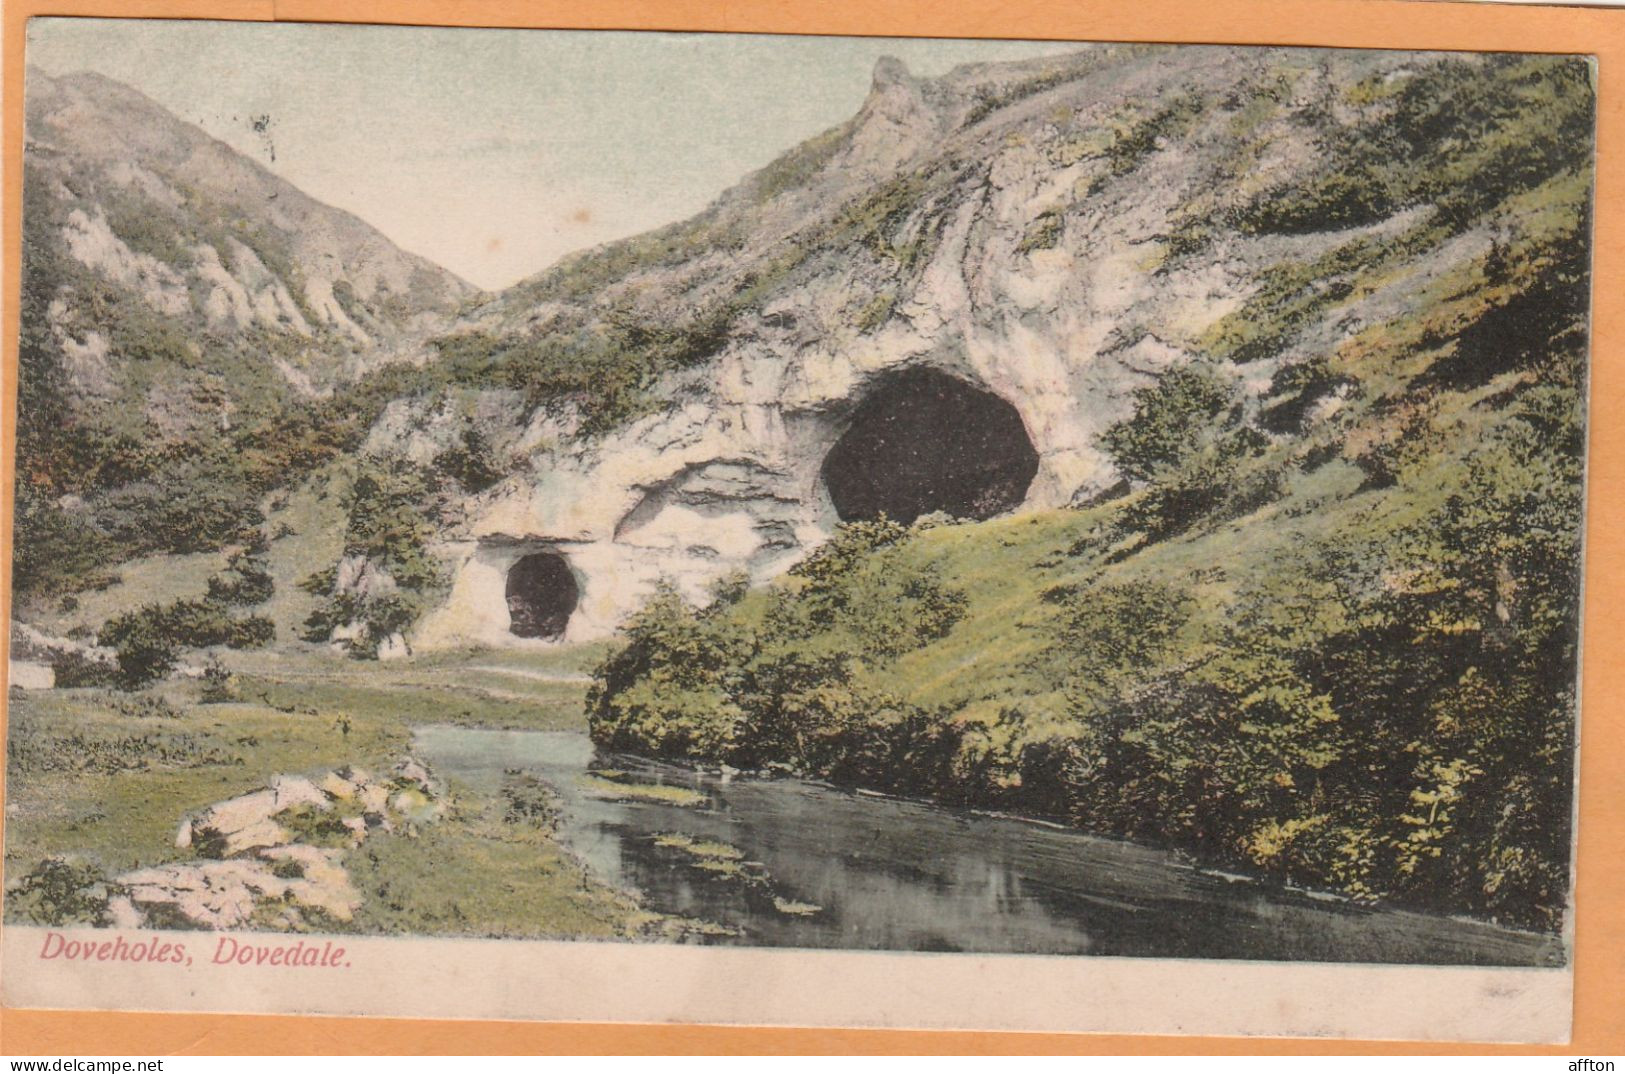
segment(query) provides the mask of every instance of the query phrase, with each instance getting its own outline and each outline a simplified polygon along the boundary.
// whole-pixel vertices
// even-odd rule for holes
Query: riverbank
[[[490,731],[433,724],[416,730],[413,751],[447,776],[496,792],[521,772],[554,788],[559,836],[608,882],[640,891],[647,910],[713,923],[705,942],[769,947],[1444,965],[1561,966],[1565,956],[1558,938],[1474,921],[1290,890],[1264,877],[1218,874],[1164,850],[1010,816],[997,816],[901,797],[867,794],[793,777],[720,771],[597,751],[581,732]]]
[[[190,859],[190,850],[175,846],[177,827],[186,813],[260,788],[273,773],[321,773],[348,766],[384,771],[411,751],[411,728],[428,722],[480,728],[583,729],[584,672],[600,655],[594,647],[515,653],[441,654],[389,663],[357,662],[318,653],[235,654],[228,702],[203,703],[203,683],[180,676],[139,692],[81,689],[14,693],[9,702],[5,874],[9,885],[59,856],[77,865],[79,876],[112,876]],[[411,836],[371,839],[343,855],[361,904],[344,929],[367,933],[616,940],[667,935],[681,926],[642,910],[632,896],[600,880],[559,843],[544,816],[515,808],[510,796],[486,794],[450,779],[443,818]],[[21,912],[8,900],[8,919]]]

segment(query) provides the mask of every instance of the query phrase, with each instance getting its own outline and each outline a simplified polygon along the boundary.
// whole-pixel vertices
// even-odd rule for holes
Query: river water
[[[799,780],[720,776],[622,755],[597,754],[586,736],[579,733],[496,731],[430,725],[415,731],[416,749],[440,774],[492,795],[517,773],[531,774],[557,791],[559,836],[601,879],[638,893],[649,909],[717,925],[701,942],[824,948],[1526,966],[1562,964],[1563,950],[1555,939],[1468,920],[1358,905],[1193,868],[1165,852],[1032,822],[841,790]]]

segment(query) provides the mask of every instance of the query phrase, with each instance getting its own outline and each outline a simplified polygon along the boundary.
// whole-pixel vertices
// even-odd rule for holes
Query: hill
[[[300,416],[333,409],[332,393],[382,365],[421,358],[421,339],[475,291],[460,279],[397,248],[363,221],[319,203],[125,85],[91,73],[55,78],[33,69],[28,73],[22,340],[19,392],[17,592],[23,601],[81,587],[96,571],[143,552],[212,550],[257,525],[257,500],[322,447],[299,442]]]
[[[1587,65],[1567,58],[1212,52],[1172,65],[1167,51],[1094,52],[1055,69],[958,74],[921,88],[884,71],[875,100],[915,101],[937,125],[913,141],[928,162],[904,166],[885,212],[848,202],[836,219],[864,222],[837,248],[817,247],[744,334],[757,353],[823,310],[832,319],[787,359],[788,379],[838,348],[865,398],[891,363],[928,365],[998,394],[1020,409],[1040,464],[1020,508],[1006,515],[953,510],[913,522],[854,516],[774,586],[722,575],[705,595],[668,585],[629,622],[624,647],[603,665],[590,705],[596,740],[614,748],[756,768],[776,766],[852,784],[1061,818],[1093,831],[1162,843],[1297,883],[1556,930],[1566,912],[1577,659],[1592,101]],[[855,308],[886,294],[886,315],[835,324],[834,292]],[[893,452],[868,458],[906,483],[922,471]],[[934,347],[897,358],[887,341],[924,336]],[[831,168],[856,135],[832,135]],[[929,455],[968,431],[950,422]],[[804,474],[831,477],[816,453]]]

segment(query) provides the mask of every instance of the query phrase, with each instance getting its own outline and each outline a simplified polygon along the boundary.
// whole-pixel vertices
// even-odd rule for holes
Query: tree
[[[1154,384],[1134,390],[1134,415],[1107,428],[1101,442],[1122,475],[1141,483],[1160,481],[1187,465],[1200,452],[1205,441],[1211,438],[1213,421],[1235,404],[1235,388],[1216,372],[1203,366],[1191,365],[1168,370]]]

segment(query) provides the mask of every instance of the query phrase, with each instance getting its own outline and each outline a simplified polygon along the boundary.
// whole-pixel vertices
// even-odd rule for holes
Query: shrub
[[[275,639],[274,622],[262,616],[234,617],[223,603],[207,599],[177,601],[167,605],[151,604],[109,620],[99,633],[99,644],[116,649],[122,684],[130,690],[161,678],[174,669],[183,648],[199,648],[222,645],[237,649],[262,647]]]
[[[1134,391],[1134,415],[1110,426],[1100,438],[1103,446],[1123,475],[1149,486],[1142,498],[1130,507],[1125,520],[1160,537],[1181,532],[1228,505],[1233,512],[1254,507],[1281,490],[1280,480],[1263,473],[1245,490],[1236,488],[1245,460],[1262,452],[1268,441],[1243,423],[1233,383],[1212,370],[1197,365],[1170,369],[1155,384]]]
[[[200,695],[200,701],[204,704],[230,703],[241,699],[240,687],[236,677],[217,661],[211,660],[204,669],[202,689]]]
[[[108,880],[100,868],[90,863],[58,857],[44,859],[8,886],[6,902],[8,914],[14,914],[37,925],[58,927],[75,926],[104,926],[110,924],[108,905],[114,895],[121,893],[122,889]]]
[[[210,577],[208,584],[208,600],[222,604],[249,606],[264,603],[274,595],[274,580],[268,569],[263,556],[240,551],[230,558],[227,571]]]
[[[404,633],[423,614],[432,593],[442,582],[441,566],[428,550],[438,515],[439,491],[433,472],[399,459],[391,462],[365,461],[355,479],[346,505],[347,519],[343,557],[365,562],[373,574],[387,577],[394,587],[378,586],[376,594],[337,590],[339,564],[313,574],[299,582],[301,588],[326,598],[306,620],[303,637],[310,642],[330,641],[335,630],[358,625],[360,633],[349,643],[350,654],[359,657],[375,656],[380,645],[392,635]]]
[[[1052,249],[1058,245],[1064,232],[1064,215],[1060,210],[1051,209],[1042,213],[1032,221],[1016,248],[1017,254],[1025,254],[1039,250]]]
[[[435,467],[451,476],[468,492],[481,493],[501,481],[504,475],[494,460],[489,445],[478,430],[470,426],[463,430],[457,442],[435,457]]]
[[[162,678],[174,669],[180,654],[180,645],[168,631],[163,609],[156,605],[149,605],[135,612],[127,613],[108,622],[98,636],[99,644],[115,648],[121,683],[127,689],[134,689]]]
[[[115,580],[107,565],[118,560],[110,542],[87,512],[68,512],[33,487],[19,465],[15,502],[12,578],[19,599],[52,596],[90,588]]]
[[[1112,176],[1123,176],[1134,170],[1154,151],[1161,140],[1176,137],[1188,130],[1202,113],[1204,102],[1197,94],[1186,94],[1148,116],[1142,117],[1117,130],[1113,139],[1106,149],[1106,155]]]
[[[1161,581],[1134,580],[1120,583],[1087,584],[1058,595],[1066,609],[1050,653],[1063,671],[1071,704],[1080,717],[1092,716],[1135,676],[1145,676],[1171,649],[1176,635],[1191,617],[1194,602],[1185,590]]]

